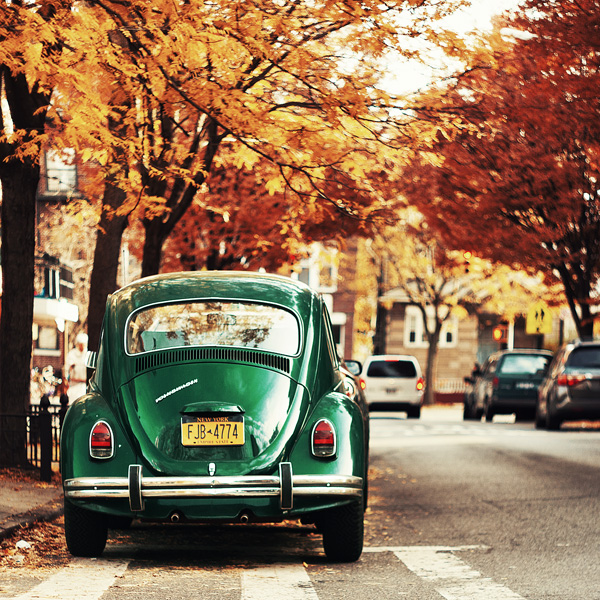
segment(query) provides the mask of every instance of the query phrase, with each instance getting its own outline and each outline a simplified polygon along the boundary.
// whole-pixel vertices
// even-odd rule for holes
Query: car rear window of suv
[[[586,347],[576,348],[571,354],[567,362],[568,367],[600,368],[600,346],[598,347]]]
[[[408,378],[413,378],[417,376],[416,368],[412,361],[400,360],[393,360],[389,361],[379,360],[377,361],[373,361],[369,366],[367,372],[367,376],[372,377],[385,377]]]
[[[544,370],[551,357],[547,356],[523,355],[506,355],[496,373],[515,375],[532,375],[539,371]]]

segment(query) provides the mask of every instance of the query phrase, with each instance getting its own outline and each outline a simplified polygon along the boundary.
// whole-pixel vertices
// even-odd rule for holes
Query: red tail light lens
[[[326,458],[335,456],[337,448],[336,447],[336,435],[335,430],[331,422],[326,419],[321,419],[314,426],[312,434],[312,453],[315,457]]]
[[[359,383],[360,386],[362,390],[365,390],[366,388],[366,383],[364,379],[360,378]]]
[[[98,421],[91,430],[90,437],[90,455],[92,458],[103,459],[112,458],[114,451],[114,439],[112,430],[106,421]]]
[[[423,377],[419,377],[416,384],[416,389],[417,391],[421,391],[424,390],[425,384]]]
[[[495,389],[499,387],[499,379],[498,377],[494,377],[492,381],[492,387]]]
[[[557,377],[557,384],[561,386],[565,386],[570,387],[578,384],[584,381],[586,381],[587,377],[585,374],[578,374],[572,375],[562,374]]]

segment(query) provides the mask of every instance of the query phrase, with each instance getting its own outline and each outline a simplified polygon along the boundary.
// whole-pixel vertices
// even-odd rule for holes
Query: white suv
[[[365,393],[367,403],[370,408],[392,408],[396,410],[406,411],[408,418],[419,418],[424,394],[424,381],[419,363],[414,356],[406,355],[373,355],[366,359],[361,373],[360,384]]]

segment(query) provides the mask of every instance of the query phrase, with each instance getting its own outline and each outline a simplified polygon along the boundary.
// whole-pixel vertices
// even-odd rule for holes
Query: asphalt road
[[[371,504],[366,516],[366,548],[359,562],[345,566],[326,562],[319,535],[306,526],[168,527],[145,526],[112,536],[101,560],[71,560],[66,566],[49,564],[45,569],[3,569],[0,575],[0,599],[123,600],[158,600],[198,598],[221,600],[384,600],[389,599],[446,600],[600,600],[600,431],[576,425],[558,432],[536,431],[531,423],[513,423],[511,418],[497,418],[493,423],[463,422],[460,407],[425,410],[421,420],[406,420],[401,413],[372,413]]]

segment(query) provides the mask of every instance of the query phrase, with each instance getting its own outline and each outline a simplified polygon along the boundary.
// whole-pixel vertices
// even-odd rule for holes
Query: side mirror
[[[344,364],[349,372],[353,375],[357,376],[361,374],[362,370],[362,363],[356,360],[345,360]]]
[[[97,352],[89,351],[88,350],[86,357],[86,367],[89,369],[95,370],[97,366]]]

